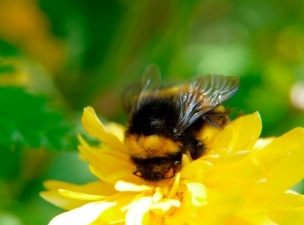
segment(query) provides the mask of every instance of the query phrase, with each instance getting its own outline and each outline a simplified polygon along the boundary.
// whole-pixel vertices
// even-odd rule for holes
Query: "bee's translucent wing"
[[[179,101],[181,109],[180,113],[179,122],[176,131],[176,133],[180,135],[191,125],[198,119],[211,110],[225,101],[233,95],[237,90],[239,86],[239,81],[238,77],[233,76],[213,75],[207,75],[205,76],[200,76],[193,79],[189,84],[182,88],[182,90],[179,96]]]
[[[159,86],[161,81],[161,74],[158,66],[154,64],[150,64],[145,68],[142,79],[142,83],[141,83],[143,91],[145,90],[149,90],[155,88]]]
[[[140,103],[145,97],[149,91],[151,91],[159,87],[161,79],[160,71],[157,65],[151,64],[146,67],[143,74],[141,82],[136,82],[131,84],[126,88],[122,94],[122,103],[123,107],[128,119],[129,119],[134,110],[137,109],[137,108]]]
[[[133,111],[135,106],[137,103],[140,93],[142,89],[141,84],[141,82],[135,82],[126,87],[121,96],[121,100],[124,111],[127,117],[128,120]]]

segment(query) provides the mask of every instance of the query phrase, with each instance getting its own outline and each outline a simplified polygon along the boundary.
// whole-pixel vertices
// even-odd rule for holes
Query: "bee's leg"
[[[192,139],[186,146],[186,148],[189,152],[193,160],[194,160],[198,158],[203,155],[204,151],[205,153],[205,148],[204,144],[196,139]]]

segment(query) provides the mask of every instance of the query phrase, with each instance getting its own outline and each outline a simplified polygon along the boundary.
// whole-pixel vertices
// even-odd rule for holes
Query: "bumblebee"
[[[227,112],[221,104],[232,96],[237,90],[239,86],[239,79],[234,76],[212,75],[198,76],[187,82],[181,84],[169,85],[162,85],[160,82],[160,73],[158,67],[154,65],[150,65],[145,70],[142,83],[136,83],[129,86],[124,92],[122,98],[123,106],[127,115],[129,124],[125,134],[125,143],[130,154],[130,158],[136,167],[136,171],[133,174],[142,178],[147,181],[155,182],[171,178],[182,168],[182,154],[188,153],[194,161],[205,153],[206,147],[203,140],[200,139],[200,132],[207,126],[223,127],[229,121]]]

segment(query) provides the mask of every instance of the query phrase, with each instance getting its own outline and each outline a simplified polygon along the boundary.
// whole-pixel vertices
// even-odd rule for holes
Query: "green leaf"
[[[71,122],[67,121],[64,117],[64,113],[50,105],[49,100],[45,97],[31,94],[21,88],[15,87],[0,87],[0,146],[10,149],[15,149],[20,147],[37,148],[43,148],[51,150],[67,150],[76,148],[76,132],[74,127]]]

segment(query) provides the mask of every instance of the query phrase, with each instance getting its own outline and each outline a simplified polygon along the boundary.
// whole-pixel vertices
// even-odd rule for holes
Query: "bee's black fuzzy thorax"
[[[148,98],[142,101],[138,107],[138,108],[132,115],[130,124],[128,128],[127,133],[146,135],[146,136],[155,134],[174,139],[173,135],[174,133],[174,129],[177,124],[179,116],[179,108],[178,103],[174,102],[173,98],[168,97],[164,98],[160,98],[154,97],[156,98]]]

